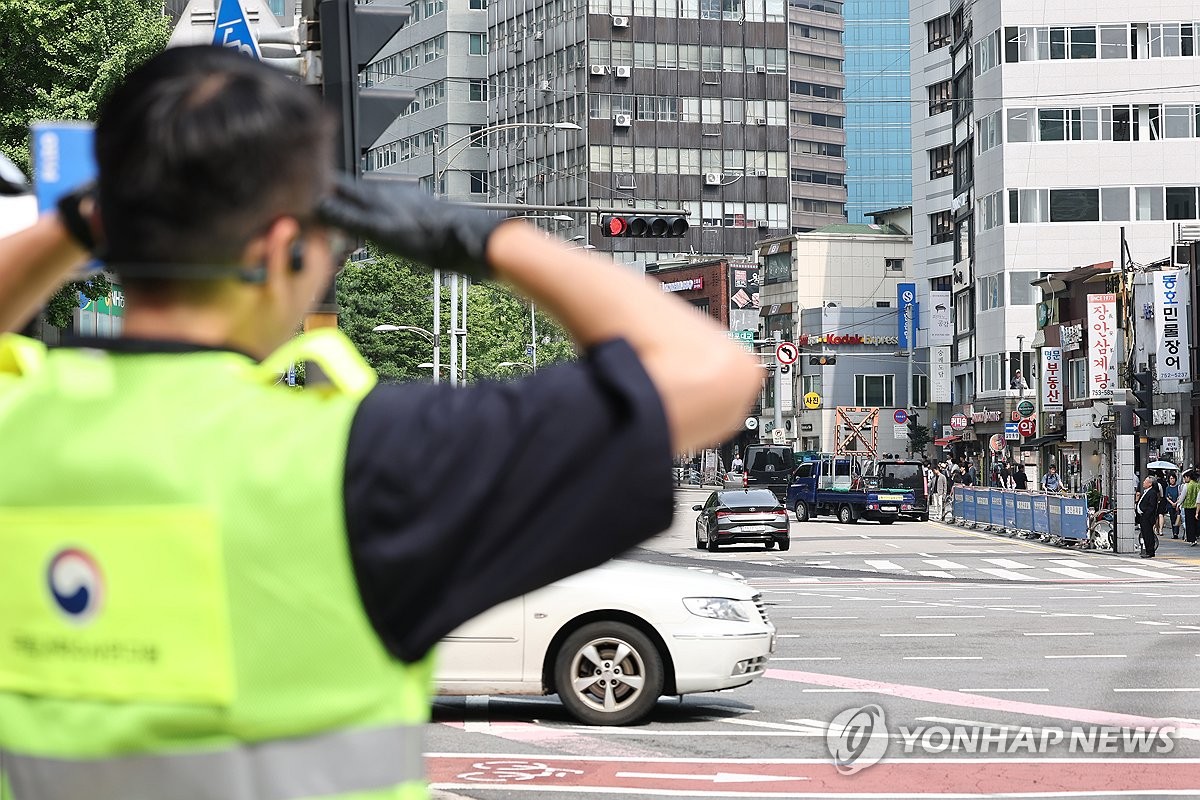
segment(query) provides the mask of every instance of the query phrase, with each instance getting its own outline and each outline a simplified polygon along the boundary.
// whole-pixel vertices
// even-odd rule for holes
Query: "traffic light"
[[[1152,423],[1153,413],[1153,375],[1149,370],[1132,374],[1132,393],[1135,399],[1134,413],[1145,427]]]
[[[836,364],[836,356],[830,355],[809,355],[809,366],[830,366]]]
[[[375,87],[360,79],[360,74],[379,51],[408,21],[412,9],[402,5],[359,4],[353,0],[321,0],[318,9],[319,26],[315,46],[321,52],[322,86],[326,104],[337,114],[340,121],[340,135],[335,157],[340,168],[355,176],[362,175],[362,156],[416,98],[415,92],[405,89]]]
[[[683,236],[689,231],[689,225],[685,217],[625,216],[603,216],[600,221],[601,233],[603,237],[654,238],[678,238]]]

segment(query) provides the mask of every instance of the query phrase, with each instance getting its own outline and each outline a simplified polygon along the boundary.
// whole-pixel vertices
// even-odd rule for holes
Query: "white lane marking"
[[[862,539],[869,540],[872,538],[868,535],[862,534],[857,534],[858,537]]]
[[[934,570],[927,570],[925,571],[918,571],[917,574],[926,577],[949,578],[954,578],[955,576],[949,572]]]
[[[1030,581],[1037,580],[1033,576],[1020,573],[1009,570],[996,568],[979,568],[978,571],[1000,578],[1008,580]]]
[[[969,567],[950,560],[942,559],[925,559],[926,563],[939,569],[968,569]]]
[[[957,690],[966,693],[1024,693],[1049,692],[1049,688],[965,688]]]
[[[1174,631],[1159,631],[1158,633],[1161,635],[1168,635],[1196,633],[1200,633],[1200,630],[1178,630]]]
[[[1171,613],[1163,613],[1162,616],[1180,616],[1191,617],[1200,616],[1200,612],[1195,612],[1177,613],[1173,612]]]
[[[1096,599],[1101,597],[1101,595],[1090,595],[1086,596],[1082,595],[1070,595],[1068,596],[1048,596],[1046,600],[1065,600],[1088,599]]]
[[[1044,607],[1038,604],[1013,604],[1005,603],[1003,604],[995,604],[995,608],[1007,610],[1008,609],[1027,609],[1031,608],[1038,609]]]
[[[811,615],[807,616],[794,616],[790,619],[797,620],[856,620],[861,618],[857,616],[826,616]]]
[[[954,637],[958,634],[952,633],[880,633],[879,637]]]
[[[1155,621],[1139,620],[1134,623],[1139,624],[1157,626],[1167,626],[1169,623]]]
[[[1130,693],[1157,692],[1200,692],[1200,687],[1164,688],[1142,688],[1113,688],[1113,692]]]
[[[1067,567],[1080,567],[1097,568],[1101,565],[1092,564],[1078,559],[1064,559],[1050,558],[1044,560]]]
[[[962,601],[987,601],[1006,600],[1010,600],[1012,597],[1002,596],[979,596],[977,597],[961,597],[951,598],[951,600],[955,602]]]
[[[984,558],[982,561],[993,564],[996,566],[1011,569],[1032,569],[1036,566],[1007,559],[1001,558]]]
[[[1127,658],[1126,654],[1076,654],[1072,655],[1046,655],[1042,658],[1049,659],[1076,659],[1099,658]]]
[[[1094,635],[1094,632],[1024,632],[1023,636],[1090,636]]]
[[[1098,576],[1094,573],[1089,573],[1082,570],[1069,567],[1046,567],[1047,571],[1062,575],[1066,577],[1091,580]],[[1071,596],[1067,597],[1049,598],[1052,599],[1077,599],[1082,596]]]
[[[840,657],[776,657],[772,656],[769,660],[772,662],[783,661],[839,661],[843,659]]]
[[[901,546],[893,543],[887,542],[884,543],[884,544],[895,549],[902,549]]]
[[[914,619],[970,619],[985,618],[986,615],[948,615],[915,615]]]
[[[1134,567],[1113,566],[1111,569],[1122,572],[1143,577],[1148,577],[1163,580],[1173,580],[1174,576],[1165,573]]]
[[[1097,607],[1110,608],[1128,608],[1157,607],[1157,604],[1097,604]]]
[[[984,658],[980,656],[910,656],[908,657],[903,657],[903,660],[949,660],[953,661],[962,660],[981,660]]]
[[[880,560],[864,559],[865,563],[876,569],[888,569],[905,571],[903,567],[891,561],[885,560]]]

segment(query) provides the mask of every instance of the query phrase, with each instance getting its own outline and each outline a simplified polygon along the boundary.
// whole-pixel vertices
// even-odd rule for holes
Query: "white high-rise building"
[[[1169,256],[1177,223],[1198,220],[1200,64],[1196,43],[1197,6],[1186,0],[1074,3],[1057,0],[1000,0],[983,4],[956,0],[912,0],[911,11],[914,195],[914,268],[920,295],[940,286],[953,291],[956,337],[953,358],[955,408],[972,403],[975,410],[1000,411],[1003,418],[974,425],[979,441],[1000,432],[1019,391],[1009,388],[1017,368],[1030,378],[1040,295],[1029,283],[1045,274],[1102,262],[1122,263],[1122,228],[1132,262],[1149,263]]]

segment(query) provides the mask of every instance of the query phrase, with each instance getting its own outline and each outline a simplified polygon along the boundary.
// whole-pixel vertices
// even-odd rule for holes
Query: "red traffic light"
[[[684,236],[690,228],[686,218],[680,217],[631,216],[603,216],[600,223],[602,237],[658,238],[678,238]]]

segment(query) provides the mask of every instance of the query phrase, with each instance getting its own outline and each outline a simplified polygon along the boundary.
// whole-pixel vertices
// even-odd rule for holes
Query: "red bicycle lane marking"
[[[426,754],[429,782],[437,788],[492,788],[575,791],[602,789],[700,796],[794,797],[841,795],[885,797],[955,796],[962,797],[1006,796],[1053,797],[1068,793],[1089,792],[1098,794],[1195,792],[1200,786],[1200,759],[928,759],[882,762],[849,776],[840,774],[831,763],[814,760],[608,759],[510,755]]]

